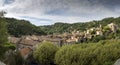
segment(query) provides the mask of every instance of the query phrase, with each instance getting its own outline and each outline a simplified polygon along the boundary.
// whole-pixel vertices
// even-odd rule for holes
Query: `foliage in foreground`
[[[83,44],[79,44],[68,46],[64,46],[58,51],[57,52],[55,56],[55,61],[57,65],[113,65],[114,62],[119,58],[120,58],[120,41],[118,40],[107,40],[105,41],[101,41],[95,44],[96,43]]]
[[[6,51],[11,50],[15,50],[16,49],[15,45],[14,45],[11,43],[8,43],[0,45],[0,60],[3,60],[4,59],[4,55]]]
[[[40,44],[34,53],[34,57],[43,65],[50,65],[54,63],[54,58],[55,54],[58,49],[57,47],[49,42],[42,42],[44,43]]]
[[[5,57],[5,58],[4,62],[8,65],[23,65],[24,61],[20,53],[21,52],[16,51],[16,52],[12,50],[10,50],[6,52]]]
[[[3,18],[1,19],[0,20],[0,44],[8,43],[7,42],[7,33],[6,22],[4,20],[6,19]]]
[[[8,42],[8,38],[7,29],[6,25],[5,18],[1,18],[3,19],[0,19],[0,60],[3,59],[3,56],[6,51],[10,49],[15,49],[15,46]]]

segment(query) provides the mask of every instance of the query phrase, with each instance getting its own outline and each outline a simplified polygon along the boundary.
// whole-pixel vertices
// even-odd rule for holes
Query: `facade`
[[[109,23],[111,24],[108,24],[108,26],[111,30],[113,32],[117,32],[118,28],[119,27],[115,24],[113,23]]]
[[[23,48],[19,50],[21,54],[21,55],[25,60],[27,58],[30,53],[32,53],[33,50],[31,48],[27,47]]]

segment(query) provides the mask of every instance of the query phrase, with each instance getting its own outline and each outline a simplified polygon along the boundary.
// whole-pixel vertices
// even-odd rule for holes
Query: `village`
[[[34,49],[36,49],[38,45],[45,41],[51,42],[56,45],[60,47],[64,45],[69,45],[77,43],[81,43],[85,41],[87,40],[85,39],[91,39],[93,37],[98,36],[102,36],[104,32],[103,33],[103,28],[100,24],[97,28],[94,27],[87,30],[83,32],[82,32],[75,30],[70,33],[65,33],[57,35],[49,35],[43,36],[45,35],[38,36],[34,35],[30,36],[31,35],[25,36],[23,36],[19,38],[12,36],[11,36],[8,38],[11,43],[15,44],[15,45],[17,49],[18,50],[20,51],[22,56],[25,58],[27,57],[30,52],[34,51]],[[110,31],[114,33],[116,33],[118,29],[118,27],[115,23],[111,23],[106,26],[109,27]]]
[[[120,0],[0,0],[0,65],[120,65]]]

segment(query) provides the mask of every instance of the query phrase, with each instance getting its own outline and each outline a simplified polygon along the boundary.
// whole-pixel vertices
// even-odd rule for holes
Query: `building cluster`
[[[37,49],[38,44],[39,44],[44,41],[48,41],[51,42],[56,45],[60,46],[64,45],[68,45],[76,43],[80,42],[78,43],[86,41],[88,39],[90,39],[95,36],[99,36],[97,35],[102,36],[104,34],[102,26],[100,25],[99,27],[95,28],[95,27],[88,29],[85,31],[84,32],[78,31],[75,30],[70,33],[66,33],[68,32],[61,34],[57,35],[53,35],[39,36],[34,35],[30,36],[23,36],[19,38],[14,37],[10,36],[12,37],[9,37],[9,41],[15,44],[17,48],[17,50],[19,50],[21,52],[22,56],[26,58],[30,52],[34,50],[36,47]],[[116,32],[118,30],[118,26],[116,24],[112,23],[111,23],[107,25],[110,29],[112,32]]]
[[[116,24],[112,23],[108,24],[108,26],[111,30],[113,32],[117,32],[118,28],[119,28]]]
[[[78,43],[85,41],[87,40],[85,39],[90,39],[96,36],[103,36],[104,34],[104,30],[102,26],[103,25],[99,25],[99,27],[96,27],[95,29],[95,27],[88,29],[85,31],[84,32],[76,31],[74,30],[71,34],[72,35],[70,36],[69,36],[70,34],[69,34],[65,36],[68,36],[70,37],[66,40],[66,42],[73,42],[75,42],[73,43],[78,42],[80,42]],[[111,23],[106,26],[111,30],[108,30],[114,33],[116,33],[117,32],[119,28],[118,27],[115,23]]]

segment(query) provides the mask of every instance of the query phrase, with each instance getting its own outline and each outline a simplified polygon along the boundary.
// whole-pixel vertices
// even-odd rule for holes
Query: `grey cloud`
[[[3,2],[4,0],[0,0],[0,5],[1,9],[5,9],[8,13],[15,14],[22,16],[22,15],[25,16],[30,16],[42,18],[46,18],[51,19],[55,21],[65,21],[69,20],[76,21],[88,20],[99,19],[101,18],[115,16],[113,17],[119,16],[120,12],[119,8],[120,4],[119,6],[120,1],[118,0],[5,0],[7,1],[13,1],[8,4],[7,2],[5,5],[5,2],[3,7]],[[72,18],[74,19],[71,19]],[[63,19],[65,20],[62,20]]]
[[[10,11],[19,13],[23,12],[21,13],[25,12],[23,13],[32,12],[37,12],[39,14],[43,13],[41,14],[43,14],[52,10],[60,10],[64,11],[65,9],[65,12],[71,13],[75,12],[82,13],[93,13],[91,14],[98,12],[104,13],[100,10],[109,10],[109,11],[111,10],[104,5],[102,4],[108,0],[105,1],[95,0],[94,1],[92,0],[93,1],[89,0],[23,0],[25,1],[21,0],[16,0],[15,2],[8,6],[15,6],[12,8],[8,10]]]

